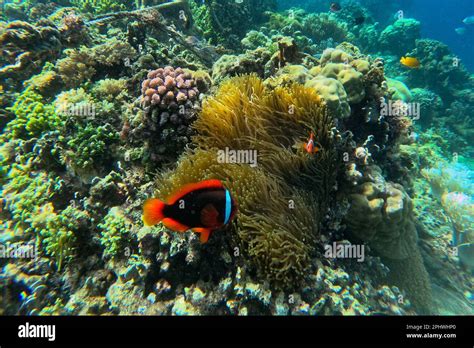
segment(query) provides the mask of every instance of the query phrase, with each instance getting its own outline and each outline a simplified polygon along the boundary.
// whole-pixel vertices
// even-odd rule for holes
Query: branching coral
[[[119,102],[124,100],[127,95],[127,81],[124,79],[105,79],[97,82],[93,88],[92,93],[96,99],[101,100],[106,100],[110,102]]]
[[[39,242],[45,253],[53,258],[56,262],[58,271],[60,271],[63,265],[71,260],[74,254],[74,250],[77,239],[76,235],[82,226],[86,225],[89,218],[87,213],[71,206],[59,213],[55,212],[54,206],[49,202],[39,209],[39,211],[29,221],[32,227],[38,235]]]
[[[340,43],[344,41],[350,41],[353,35],[348,30],[347,25],[343,22],[338,21],[337,19],[325,13],[321,13],[319,14],[310,14],[305,17],[302,22],[303,32],[305,34],[316,42],[324,41],[330,39],[336,43]]]
[[[101,233],[100,242],[104,249],[103,256],[107,258],[113,258],[117,256],[120,251],[125,251],[123,249],[126,245],[126,236],[128,233],[132,224],[130,220],[126,218],[122,210],[118,207],[114,207],[109,210],[102,223],[98,224],[98,227]]]
[[[56,66],[58,73],[68,87],[77,87],[86,80],[90,80],[97,72],[102,67],[106,67],[110,68],[114,66],[120,66],[124,65],[126,59],[132,59],[136,54],[135,49],[128,43],[120,40],[115,37],[99,45],[94,46],[91,48],[84,46],[78,49],[69,49],[65,50],[66,57],[57,61]]]
[[[174,161],[190,141],[193,132],[191,125],[194,120],[200,107],[199,96],[200,92],[196,86],[197,82],[193,77],[192,73],[181,68],[167,67],[149,71],[146,79],[142,83],[140,103],[143,109],[135,119],[127,121],[127,140],[145,149],[145,157],[158,162],[167,162]]]
[[[70,0],[71,4],[79,8],[81,12],[85,13],[98,14],[108,13],[123,10],[127,8],[122,2],[114,0]]]
[[[55,113],[54,106],[45,103],[42,96],[38,94],[28,87],[20,95],[16,100],[14,104],[10,109],[17,117],[6,125],[6,132],[8,137],[25,139],[27,137],[35,137],[48,130],[58,130],[62,128],[64,122],[60,116]]]
[[[281,32],[283,35],[294,36],[299,45],[303,42],[303,38],[310,40],[308,43],[310,47],[313,43],[318,44],[320,49],[329,43],[333,44],[352,39],[352,35],[349,31],[345,23],[337,20],[334,16],[329,15],[325,13],[313,14],[307,14],[301,10],[292,9],[284,14],[276,13],[271,13],[268,24],[269,28]]]
[[[36,173],[32,172],[30,166],[24,165],[14,164],[11,168],[6,177],[8,181],[2,188],[1,196],[5,201],[5,206],[7,210],[11,214],[11,218],[14,223],[14,230],[19,233],[23,231],[27,232],[31,231],[27,222],[37,213],[37,207],[51,199],[54,194],[59,182],[59,178],[49,176],[44,173]]]
[[[98,164],[97,162],[105,160],[111,153],[111,147],[118,139],[118,132],[114,131],[108,124],[100,126],[96,126],[91,124],[77,127],[74,132],[74,136],[67,141],[67,147],[68,149],[64,155],[66,161],[71,163],[72,167],[83,169],[94,167],[94,164]]]
[[[190,2],[191,10],[196,21],[197,27],[201,29],[207,39],[214,44],[223,44],[231,46],[239,43],[240,39],[244,37],[247,30],[264,21],[264,12],[276,9],[276,1],[272,0],[252,0],[237,3],[231,0],[223,0],[219,1],[213,0],[206,0],[204,3],[194,0]],[[240,24],[245,20],[247,24],[245,28]]]

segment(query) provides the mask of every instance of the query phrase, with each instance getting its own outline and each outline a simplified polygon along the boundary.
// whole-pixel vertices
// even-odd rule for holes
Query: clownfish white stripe
[[[225,193],[226,197],[225,204],[225,214],[224,225],[227,224],[230,218],[232,205],[230,193],[226,188]]]

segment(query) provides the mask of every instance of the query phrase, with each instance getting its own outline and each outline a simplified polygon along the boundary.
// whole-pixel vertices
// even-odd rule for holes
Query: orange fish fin
[[[166,204],[158,199],[154,198],[153,199],[149,199],[145,201],[143,208],[143,218],[142,216],[143,221],[146,226],[151,226],[155,225],[164,219],[164,213],[163,211],[166,205]]]
[[[202,209],[201,214],[201,222],[202,222],[204,226],[211,227],[217,227],[218,223],[217,218],[219,214],[217,210],[213,204],[208,204]]]
[[[168,204],[173,204],[180,198],[193,191],[201,189],[210,188],[223,188],[223,186],[220,180],[214,179],[210,179],[212,180],[208,180],[202,181],[198,183],[193,183],[187,184],[183,186],[177,191],[168,197],[167,200]]]
[[[183,224],[182,224],[175,220],[170,218],[164,218],[162,221],[163,225],[169,229],[178,232],[184,232],[190,229],[189,228],[189,227]]]
[[[193,228],[192,230],[195,232],[200,233],[200,242],[203,243],[207,243],[208,240],[211,232],[211,229],[203,228]]]

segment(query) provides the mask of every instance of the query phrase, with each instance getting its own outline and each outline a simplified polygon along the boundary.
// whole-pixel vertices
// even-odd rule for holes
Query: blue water
[[[457,55],[472,73],[474,70],[474,25],[467,26],[461,21],[468,16],[474,16],[474,0],[358,0],[348,0],[339,2],[342,6],[351,2],[357,2],[371,11],[375,20],[385,26],[393,22],[393,16],[387,16],[387,7],[395,15],[398,10],[403,10],[406,17],[414,18],[420,21],[422,26],[422,37],[434,39],[441,41],[449,46],[453,53]],[[307,1],[295,0],[279,0],[280,9],[285,9],[293,6],[302,8],[308,11],[323,12],[327,12],[332,1],[328,0],[319,1],[305,0]],[[464,35],[460,35],[455,32],[455,28],[466,27],[467,31]]]
[[[474,16],[474,0],[413,0],[407,12],[410,17],[414,17],[422,23],[422,36],[432,38],[446,43],[451,49],[463,62],[470,71],[474,72],[474,25],[467,26],[461,21],[468,16]],[[467,31],[464,35],[458,35],[454,29],[459,27],[466,27]]]

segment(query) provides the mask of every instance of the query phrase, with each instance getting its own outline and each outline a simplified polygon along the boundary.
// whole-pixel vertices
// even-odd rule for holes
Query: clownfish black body
[[[143,208],[143,220],[146,226],[151,226],[161,222],[168,228],[174,231],[183,232],[191,229],[195,232],[200,233],[200,239],[202,243],[206,243],[212,231],[219,229],[228,224],[234,217],[237,210],[237,206],[229,191],[222,184],[219,180],[208,180],[197,183],[186,185],[166,200],[166,203],[154,198],[146,201]]]

